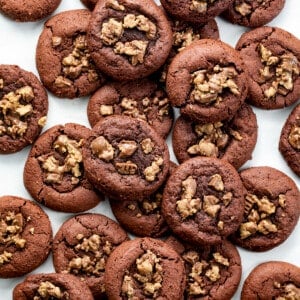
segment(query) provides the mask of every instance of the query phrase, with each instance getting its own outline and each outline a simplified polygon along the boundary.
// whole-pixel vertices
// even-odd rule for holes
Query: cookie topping
[[[293,125],[289,134],[288,139],[289,142],[292,147],[297,150],[300,150],[300,121],[299,123],[298,121],[299,125],[297,124]],[[299,118],[298,120],[300,120]]]
[[[300,293],[300,288],[299,288],[294,284],[293,283],[281,284],[277,282],[274,282],[274,287],[277,289],[281,289],[281,291],[280,295],[274,298],[276,300],[295,300],[299,299]]]
[[[118,144],[119,152],[120,150],[119,155],[120,158],[124,158],[130,156],[132,156],[137,149],[138,147],[136,142],[131,140],[123,140]]]
[[[33,300],[52,299],[69,299],[69,294],[65,291],[63,292],[60,287],[57,286],[48,281],[44,281],[46,282],[41,282],[38,288],[37,293],[39,295],[34,296]]]
[[[137,173],[138,167],[136,164],[130,161],[125,161],[127,162],[117,162],[115,165],[116,168],[119,174],[124,175],[133,175]]]
[[[113,106],[111,105],[101,105],[100,108],[100,114],[103,116],[108,116],[113,114],[114,112]]]
[[[242,3],[237,3],[234,7],[234,8],[237,12],[243,16],[247,16],[247,15],[251,14],[252,10],[252,6],[249,4],[245,2],[240,2]]]
[[[119,4],[120,3],[116,0],[108,0],[105,5],[106,7],[111,8],[118,11],[124,11],[125,9],[125,7],[123,5]]]
[[[92,153],[98,157],[99,158],[107,162],[111,161],[113,159],[114,155],[114,149],[113,147],[108,141],[105,137],[101,136],[99,137],[98,137],[92,141],[91,146]]]
[[[189,46],[192,42],[200,39],[200,35],[199,34],[195,34],[193,29],[192,27],[188,27],[184,30],[179,32],[174,32],[173,35],[173,47],[175,47],[179,53],[181,51],[186,47]]]
[[[214,3],[217,0],[193,0],[191,1],[190,10],[197,11],[199,13],[206,13],[209,5]]]
[[[299,76],[300,71],[299,67],[299,63],[296,57],[291,53],[287,53],[277,56],[273,55],[271,51],[261,44],[259,44],[258,49],[261,59],[263,66],[260,70],[261,77],[262,79],[262,83],[271,82],[271,85],[268,85],[268,88],[264,89],[264,94],[267,99],[269,99],[276,96],[277,93],[281,95],[287,95],[291,91],[292,91],[294,86],[293,81],[293,76]]]
[[[138,299],[135,295],[136,286],[141,286],[144,295],[153,299],[157,297],[162,286],[163,276],[163,270],[160,258],[150,250],[146,250],[148,251],[135,260],[136,270],[132,276],[128,270],[127,270],[125,275],[123,279],[122,288],[122,295],[127,297],[129,299]]]
[[[0,137],[6,135],[7,135],[14,139],[22,137],[27,130],[28,126],[27,121],[26,122],[27,117],[33,113],[33,108],[30,102],[34,99],[34,95],[32,87],[28,86],[24,86],[20,88],[3,95],[0,101]],[[2,87],[3,85],[3,79],[2,81]]]
[[[158,157],[154,159],[149,167],[145,168],[144,172],[143,172],[145,176],[146,180],[150,182],[155,181],[156,177],[161,170],[161,166],[163,165],[163,161],[164,162],[162,157]]]
[[[82,174],[80,170],[81,165],[82,161],[82,155],[81,151],[83,140],[78,141],[71,139],[66,135],[62,134],[63,135],[59,135],[53,145],[54,149],[60,154],[64,156],[63,164],[61,159],[57,158],[53,155],[49,156],[43,155],[37,158],[42,164],[42,168],[46,171],[46,176],[45,181],[48,183],[61,183],[63,179],[64,175],[71,173],[72,175],[71,180],[74,185],[78,183]]]
[[[237,95],[241,95],[237,85],[234,80],[238,74],[234,67],[222,67],[216,64],[211,73],[211,71],[205,69],[197,71],[191,74],[193,89],[191,93],[191,100],[199,103],[205,105],[209,105],[213,103],[218,104],[222,99],[221,94],[225,93],[225,90],[229,90],[232,94]]]
[[[147,154],[151,153],[154,147],[154,143],[152,142],[150,138],[147,138],[141,141],[141,146],[144,153]]]

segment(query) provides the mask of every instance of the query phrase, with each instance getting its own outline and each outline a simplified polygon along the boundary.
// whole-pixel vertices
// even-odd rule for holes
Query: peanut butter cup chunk
[[[104,78],[101,72],[96,68],[87,46],[87,36],[88,24],[90,20],[91,14],[88,10],[72,10],[63,12],[56,15],[51,18],[45,23],[44,28],[39,38],[36,51],[36,61],[38,72],[45,87],[55,95],[62,98],[73,98],[86,96],[94,92],[104,82]]]
[[[106,73],[113,78],[117,80],[132,80],[145,77],[157,70],[165,61],[170,51],[172,44],[172,32],[169,23],[162,10],[157,6],[153,0],[146,1],[138,0],[102,0],[98,1],[93,11],[89,27],[88,41],[88,45],[91,55],[99,69]]]
[[[172,105],[180,108],[181,114],[191,119],[202,123],[215,122],[231,118],[237,111],[247,96],[247,73],[238,52],[226,44],[220,41],[209,39],[202,39],[191,44],[174,57],[168,69],[166,84],[167,92]]]
[[[168,173],[169,167],[169,151],[166,143],[151,126],[142,120],[121,115],[119,116],[109,116],[100,121],[94,126],[83,147],[83,159],[85,171],[88,178],[94,186],[109,197],[124,200],[139,200],[149,196],[157,190],[164,181]]]

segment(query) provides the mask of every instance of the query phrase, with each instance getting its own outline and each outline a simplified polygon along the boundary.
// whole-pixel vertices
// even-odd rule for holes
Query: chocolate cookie
[[[45,87],[58,97],[67,98],[72,98],[86,96],[94,92],[104,82],[104,78],[100,71],[96,68],[88,50],[86,38],[89,21],[92,14],[87,10],[77,10],[65,11],[54,16],[46,22],[43,30],[39,38],[36,50],[36,61],[38,72]]]
[[[87,285],[78,278],[72,275],[68,274],[62,274],[52,273],[50,274],[41,274],[31,275],[25,278],[25,280],[16,286],[13,291],[13,300],[39,300],[46,299],[79,300],[83,299],[88,300],[92,300],[94,299],[90,290]]]
[[[180,300],[182,299],[185,286],[185,277],[184,264],[180,257],[172,248],[162,241],[149,238],[141,238],[125,242],[115,249],[107,261],[105,276],[105,287],[109,299],[165,299]]]
[[[233,0],[183,0],[185,1],[179,0],[161,0],[161,3],[166,11],[177,19],[186,21],[194,23],[205,23],[214,18],[220,14],[229,7]]]
[[[187,285],[185,290],[184,299],[195,299],[220,300],[231,299],[238,287],[241,276],[241,260],[237,249],[229,242],[225,240],[220,244],[215,246],[197,246],[180,241],[174,237],[170,236],[166,241],[181,257],[184,261],[185,264],[186,278]]]
[[[269,261],[261,264],[254,268],[246,279],[244,283],[241,295],[241,300],[262,299],[299,299],[300,295],[300,268],[295,265],[286,262],[280,261]]]
[[[300,104],[298,104],[293,110],[290,114],[283,127],[281,133],[279,144],[279,149],[284,158],[287,162],[291,169],[300,177]]]
[[[85,6],[91,10],[93,10],[98,0],[81,0],[81,1]]]
[[[96,124],[89,135],[83,148],[83,161],[87,177],[95,187],[112,198],[116,198],[122,200],[139,200],[148,197],[158,189],[164,181],[168,173],[169,165],[169,156],[168,147],[166,143],[151,126],[142,120],[125,116],[109,116]]]
[[[256,116],[250,106],[244,103],[231,120],[203,124],[191,121],[181,116],[176,121],[173,131],[173,136],[172,140],[173,148],[176,157],[180,163],[192,157],[199,156],[216,157],[227,161],[233,165],[238,170],[246,161],[250,159],[257,140],[257,129],[258,131]]]
[[[118,82],[110,83],[100,88],[90,99],[87,110],[89,121],[92,127],[100,120],[111,115],[126,115],[132,117],[141,119],[145,121],[150,125],[165,139],[171,130],[174,115],[167,96],[163,88],[153,81],[148,79],[142,79],[137,81],[125,82]]]
[[[48,110],[48,97],[44,88],[36,76],[32,73],[24,70],[14,65],[0,65],[0,153],[4,154],[17,152],[33,142],[37,138],[46,122],[46,117]]]
[[[24,167],[24,185],[28,191],[35,200],[52,209],[65,212],[81,212],[89,209],[95,206],[104,199],[103,195],[96,191],[86,178],[82,160],[82,149],[85,138],[90,134],[90,130],[84,126],[73,123],[69,123],[64,125],[58,125],[51,128],[42,134],[32,147]]]
[[[172,32],[169,23],[162,10],[157,6],[153,0],[144,1],[140,0],[133,1],[129,0],[99,0],[93,11],[89,28],[88,45],[91,55],[97,65],[101,70],[117,80],[133,80],[145,77],[157,70],[163,65],[170,51],[172,44]]]
[[[276,109],[291,105],[299,99],[300,95],[300,40],[291,34],[279,28],[266,27],[262,27],[243,34],[237,43],[236,47],[245,63],[249,72],[249,94],[247,100],[252,105],[265,109]]]
[[[181,164],[171,175],[168,180],[163,194],[162,209],[162,213],[170,228],[177,236],[186,241],[199,245],[211,245],[220,243],[226,237],[237,230],[243,218],[244,204],[244,188],[242,183],[236,170],[228,163],[215,158],[198,157],[190,159]]]
[[[161,213],[161,206],[163,190],[165,185],[164,183],[156,192],[149,197],[145,199],[141,199],[138,201],[130,200],[121,201],[117,199],[110,199],[110,203],[112,211],[116,218],[123,228],[132,233],[138,236],[145,237],[147,236],[152,237],[160,237],[164,235],[168,231],[168,227]],[[177,166],[174,162],[170,162],[170,167],[168,176],[173,173]]]
[[[32,271],[42,264],[47,258],[51,248],[52,238],[52,228],[48,217],[44,211],[39,206],[28,200],[19,197],[11,196],[2,196],[0,199],[0,278],[6,278],[19,277]]]
[[[265,25],[271,21],[280,13],[284,6],[286,0],[234,0],[227,10],[224,12],[223,16],[232,23],[241,25],[249,27],[259,27]]]
[[[50,15],[60,4],[61,0],[25,0],[27,1],[20,0],[16,0],[12,1],[8,0],[0,0],[0,12],[1,12],[10,18],[16,21],[23,22],[36,21],[46,17]]]
[[[244,69],[244,65],[239,56],[239,53],[228,45],[220,41],[209,39],[205,39],[194,42],[174,57],[168,70],[166,84],[168,95],[173,106],[180,107],[181,114],[193,120],[204,123],[220,121],[230,118],[235,114],[245,99],[248,90],[247,81],[247,74]]]
[[[232,235],[232,240],[238,245],[249,250],[258,251],[265,251],[274,248],[285,241],[293,230],[297,223],[300,213],[299,191],[293,180],[280,171],[270,167],[253,167],[241,171],[240,175],[243,183],[247,191],[245,198],[245,204],[244,217],[242,223],[234,235]]]
[[[126,232],[115,222],[104,215],[96,214],[85,214],[78,215],[66,221],[61,227],[54,238],[53,247],[53,261],[56,272],[61,273],[69,273],[79,277],[81,281],[85,282],[91,290],[95,299],[105,299],[104,275],[106,264],[108,258],[117,246],[128,239]]]

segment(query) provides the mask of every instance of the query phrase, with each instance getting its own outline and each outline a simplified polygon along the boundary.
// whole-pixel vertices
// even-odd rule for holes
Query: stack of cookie
[[[256,116],[251,105],[263,109],[280,109],[294,104],[300,96],[300,40],[282,29],[264,26],[282,10],[285,1],[199,0],[161,0],[162,8],[152,1],[112,0],[81,0],[87,8],[62,12],[47,20],[37,42],[36,64],[40,79],[16,66],[0,64],[0,154],[16,153],[32,143],[23,171],[24,185],[31,197],[47,209],[75,214],[63,222],[53,238],[51,224],[47,214],[36,204],[20,197],[0,196],[0,278],[12,278],[27,274],[43,263],[52,250],[55,273],[31,275],[13,289],[13,299],[201,299],[231,299],[236,292],[242,276],[242,263],[237,246],[253,251],[267,251],[283,243],[294,230],[300,215],[299,190],[294,181],[284,173],[272,167],[255,167],[239,170],[251,158],[257,141],[258,129]],[[254,285],[270,271],[273,280],[263,298],[300,299],[299,267],[273,262],[254,270],[245,282],[241,299],[253,299],[261,291]],[[53,126],[40,135],[47,118],[48,100],[46,89],[59,98],[71,99],[88,96],[87,116],[92,129],[75,122]],[[281,132],[280,150],[296,175],[300,173],[299,150],[299,104],[291,114]],[[221,15],[231,22],[250,27],[260,27],[243,34],[234,48],[219,40],[218,26],[214,18]],[[47,11],[25,9],[18,12],[0,1],[0,10],[17,21],[36,21],[52,13],[61,1],[47,2]],[[96,207],[106,198],[118,223],[103,214],[86,212]],[[169,160],[171,143],[179,165]],[[165,142],[173,127],[172,143]],[[279,276],[271,271],[278,266]],[[130,240],[128,233],[138,236]],[[21,262],[25,256],[27,263]]]

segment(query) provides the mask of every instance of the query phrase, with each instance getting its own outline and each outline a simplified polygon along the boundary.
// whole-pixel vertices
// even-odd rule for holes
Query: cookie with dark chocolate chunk
[[[163,241],[150,238],[140,238],[125,242],[115,249],[107,261],[106,270],[104,278],[106,291],[109,299],[165,299],[180,300],[183,298],[183,294],[185,287],[185,275],[184,264],[178,253]]]
[[[33,143],[40,133],[45,123],[48,110],[48,97],[46,92],[40,81],[38,79],[33,73],[26,71],[14,65],[0,65],[0,153],[4,154],[13,153],[21,150],[26,146]]]
[[[49,129],[41,135],[32,148],[25,164],[23,177],[25,186],[28,191],[35,200],[52,209],[65,212],[82,212],[92,208],[97,205],[100,201],[104,200],[104,196],[93,187],[86,177],[82,159],[82,149],[84,140],[90,133],[90,129],[78,124],[72,123],[68,123],[64,125],[57,125]]]
[[[172,44],[172,33],[169,22],[163,12],[153,0],[144,1],[140,0],[133,1],[129,0],[99,0],[93,11],[89,27],[88,41],[88,45],[91,55],[99,69],[106,73],[114,79],[124,81],[129,80],[133,80],[145,77],[157,70],[163,65],[170,51]]]
[[[270,167],[251,167],[240,172],[241,179],[246,190],[244,215],[242,222],[237,231],[231,237],[232,241],[238,245],[249,250],[256,251],[265,251],[273,248],[284,242],[289,236],[295,227],[298,221],[300,213],[299,191],[294,181],[285,174],[278,170]]]
[[[22,276],[32,271],[42,264],[47,258],[51,249],[52,239],[52,230],[49,218],[45,212],[37,205],[31,201],[15,196],[2,196],[0,199],[0,278],[9,278]]]
[[[288,32],[278,28],[264,26],[242,34],[236,46],[236,47],[245,63],[249,72],[249,94],[246,100],[253,105],[265,109],[278,109],[295,103],[300,97],[300,40]]]
[[[39,38],[36,50],[36,65],[41,79],[46,88],[55,95],[62,98],[72,98],[86,96],[94,92],[104,81],[104,75],[96,68],[89,51],[87,47],[87,32],[91,14],[88,10],[83,9],[62,12],[52,17],[45,23],[44,28]]]
[[[279,143],[279,149],[284,158],[292,170],[300,177],[300,104],[298,104],[291,112],[282,129],[280,138]]]
[[[195,121],[204,123],[220,121],[231,118],[237,111],[246,98],[248,89],[247,80],[248,76],[243,62],[240,57],[238,52],[228,45],[218,40],[205,39],[194,42],[176,55],[172,61],[168,70],[166,84],[167,92],[172,105],[180,108],[181,114]]]
[[[104,274],[108,257],[112,254],[117,246],[128,239],[127,233],[115,222],[104,215],[98,214],[81,214],[73,217],[64,222],[55,236],[53,243],[53,261],[56,272],[63,273],[72,274],[76,276],[90,288],[95,299],[106,299],[104,281]]]
[[[149,124],[142,120],[125,116],[119,115],[117,116],[109,116],[100,121],[94,126],[83,147],[83,159],[85,171],[88,178],[94,186],[109,197],[124,200],[139,200],[149,196],[157,190],[164,181],[168,173],[169,167],[169,152],[167,144],[164,140]]]

